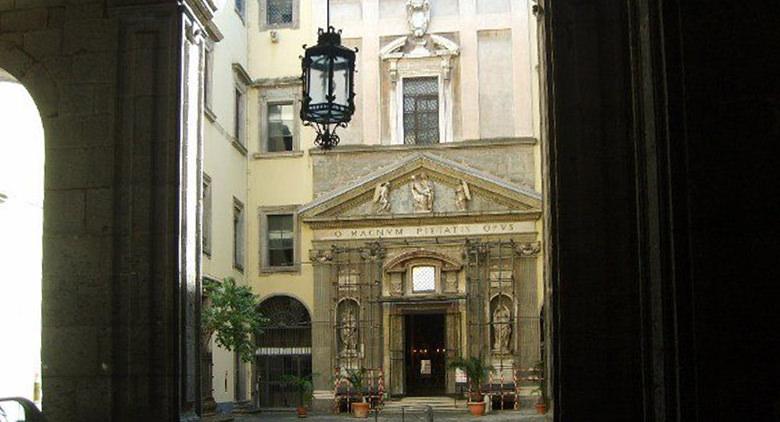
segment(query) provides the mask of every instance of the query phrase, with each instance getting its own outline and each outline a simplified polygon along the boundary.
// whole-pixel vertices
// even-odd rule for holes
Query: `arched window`
[[[302,377],[311,376],[312,371],[311,350],[311,318],[307,309],[300,301],[288,296],[275,296],[264,301],[259,305],[260,313],[269,320],[261,333],[256,336],[257,349],[256,354],[258,392],[257,397],[258,407],[295,407],[299,398],[293,388],[284,384],[283,378],[286,374]]]

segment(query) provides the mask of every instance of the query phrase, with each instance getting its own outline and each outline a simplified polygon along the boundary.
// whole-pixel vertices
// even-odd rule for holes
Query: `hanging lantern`
[[[357,49],[351,50],[341,45],[341,34],[328,24],[327,32],[319,28],[317,45],[307,48],[304,44],[305,54],[302,58],[303,97],[300,116],[305,126],[313,126],[317,133],[315,144],[324,149],[330,149],[338,144],[339,138],[335,132],[338,127],[346,127],[354,112],[354,81],[355,61]]]

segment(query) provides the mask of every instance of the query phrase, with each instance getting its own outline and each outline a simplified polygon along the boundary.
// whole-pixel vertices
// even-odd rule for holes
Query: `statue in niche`
[[[456,190],[456,206],[459,211],[466,211],[468,207],[468,203],[471,199],[470,191],[468,185],[465,181],[461,180],[460,184]]]
[[[389,198],[390,186],[390,182],[385,182],[376,186],[374,193],[373,201],[376,203],[377,209],[377,213],[386,213],[391,211],[391,204]]]
[[[357,319],[354,310],[351,306],[347,306],[341,317],[341,325],[339,332],[343,347],[342,352],[344,354],[355,354],[357,347],[357,340],[358,330]]]
[[[511,323],[511,314],[509,309],[504,305],[499,305],[494,312],[493,316],[494,336],[494,351],[501,353],[510,353],[510,342],[512,330]]]
[[[409,25],[410,31],[414,37],[420,39],[426,34],[429,22],[430,22],[430,8],[431,8],[429,0],[406,0],[406,4],[407,20]]]
[[[433,187],[431,183],[428,179],[426,173],[420,173],[422,174],[412,176],[412,181],[411,188],[414,201],[414,208],[415,212],[431,212],[433,208]]]

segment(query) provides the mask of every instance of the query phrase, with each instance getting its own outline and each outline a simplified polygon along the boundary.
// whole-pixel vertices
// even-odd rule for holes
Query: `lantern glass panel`
[[[311,56],[311,66],[309,72],[309,82],[308,80],[309,94],[312,105],[326,103],[329,89],[328,84],[329,80],[328,75],[329,61],[326,55]]]
[[[349,63],[346,57],[338,56],[334,58],[334,72],[333,76],[335,103],[338,105],[337,108],[346,108],[348,106],[349,92]],[[344,114],[344,110],[340,110],[337,114],[342,115]]]

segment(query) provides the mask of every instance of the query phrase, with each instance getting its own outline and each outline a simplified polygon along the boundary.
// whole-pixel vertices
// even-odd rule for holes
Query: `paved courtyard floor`
[[[311,414],[305,419],[299,419],[293,412],[275,413],[258,413],[250,415],[233,416],[236,422],[279,421],[297,421],[330,422],[361,421],[371,422],[375,420],[381,422],[426,422],[425,418],[418,414],[403,416],[397,413],[391,414],[380,414],[376,420],[372,414],[367,420],[354,418],[347,414],[340,415],[326,414]],[[460,422],[467,421],[490,422],[508,422],[512,421],[529,422],[543,422],[547,420],[546,416],[537,414],[532,410],[510,411],[501,411],[493,412],[482,417],[473,417],[464,409],[462,413],[450,411],[434,413],[434,422]]]

